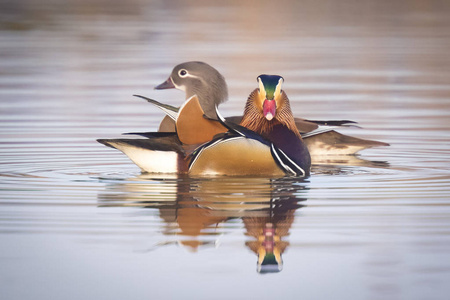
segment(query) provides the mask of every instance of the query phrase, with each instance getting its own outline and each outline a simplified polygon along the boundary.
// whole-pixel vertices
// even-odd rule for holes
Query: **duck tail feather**
[[[174,120],[176,120],[176,119],[178,115],[179,108],[166,104],[164,104],[160,102],[153,99],[148,98],[140,95],[132,95],[134,96],[145,100],[154,105],[165,112],[168,116]]]

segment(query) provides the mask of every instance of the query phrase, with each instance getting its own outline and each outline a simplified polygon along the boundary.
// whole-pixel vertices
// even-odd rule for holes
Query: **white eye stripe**
[[[191,78],[196,78],[201,80],[202,79],[198,76],[191,74],[186,70],[184,69],[180,69],[182,70],[178,71],[178,75],[182,78],[186,78],[190,77]]]
[[[189,72],[184,69],[182,69],[178,71],[178,76],[180,79],[193,78],[197,79],[203,82],[204,82],[202,78],[198,76],[190,74]],[[173,85],[174,83],[175,88],[186,92],[186,87],[183,81],[178,79],[178,81],[176,76],[172,76],[171,78]],[[188,72],[184,75],[179,74],[183,71],[184,71]],[[177,80],[179,83],[178,85],[176,82]]]
[[[196,78],[201,80],[202,79],[198,76],[193,75],[188,73],[185,77],[184,75],[184,78],[188,77],[192,78]]]
[[[274,95],[275,97],[279,97],[277,96],[280,95],[281,91],[281,87],[284,80],[282,79],[284,78],[280,78],[275,90]]]
[[[260,77],[258,77],[259,89],[260,92],[263,97],[266,98],[266,92],[262,81]]]

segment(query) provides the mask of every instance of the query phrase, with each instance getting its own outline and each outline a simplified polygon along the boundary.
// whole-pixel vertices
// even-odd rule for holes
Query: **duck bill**
[[[276,111],[276,104],[275,100],[270,100],[266,99],[263,104],[263,114],[265,118],[269,121],[270,121],[275,117]]]
[[[158,90],[162,89],[166,89],[175,88],[175,84],[174,86],[172,79],[169,77],[166,81],[159,85],[154,88]]]

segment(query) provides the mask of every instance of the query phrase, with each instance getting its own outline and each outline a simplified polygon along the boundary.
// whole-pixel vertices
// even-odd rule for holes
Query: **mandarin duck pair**
[[[313,121],[294,118],[287,95],[282,89],[283,77],[276,75],[260,75],[257,79],[259,86],[248,97],[243,116],[223,118],[217,109],[218,105],[226,101],[228,96],[227,85],[222,75],[214,68],[204,62],[188,62],[176,66],[167,80],[154,89],[164,89],[175,88],[186,92],[186,100],[180,108],[173,107],[142,96],[136,96],[145,99],[165,112],[166,116],[162,121],[157,132],[131,133],[145,137],[145,139],[98,139],[100,143],[119,150],[125,154],[144,172],[186,174],[197,176],[219,175],[238,176],[269,176],[278,177],[287,175],[305,177],[310,176],[311,162],[311,155],[351,155],[363,149],[378,146],[386,146],[386,143],[361,139],[343,135],[333,130],[333,128],[356,123],[351,121]]]

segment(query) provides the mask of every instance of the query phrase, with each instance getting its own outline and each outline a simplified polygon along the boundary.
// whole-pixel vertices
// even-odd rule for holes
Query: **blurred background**
[[[242,108],[247,95],[255,87],[256,77],[262,73],[280,74],[286,78],[285,89],[291,97],[295,96],[295,110],[304,117],[333,118],[356,118],[353,109],[390,110],[412,105],[419,106],[428,105],[427,101],[418,101],[417,97],[429,95],[442,101],[433,104],[447,107],[449,76],[449,3],[445,1],[264,1],[226,1],[218,3],[207,1],[108,1],[104,0],[78,1],[8,1],[2,0],[0,13],[1,39],[1,84],[10,90],[9,95],[2,95],[2,101],[19,103],[30,94],[35,98],[58,98],[57,105],[53,103],[44,109],[66,109],[73,113],[75,108],[81,114],[97,112],[97,103],[102,99],[119,111],[124,111],[117,102],[138,92],[177,104],[181,93],[174,91],[157,93],[151,89],[166,78],[175,64],[191,60],[202,60],[216,67],[227,78],[230,91],[230,105]],[[397,97],[400,93],[408,97],[406,103]],[[342,110],[337,117],[334,109]],[[106,109],[103,101],[100,109]]]

